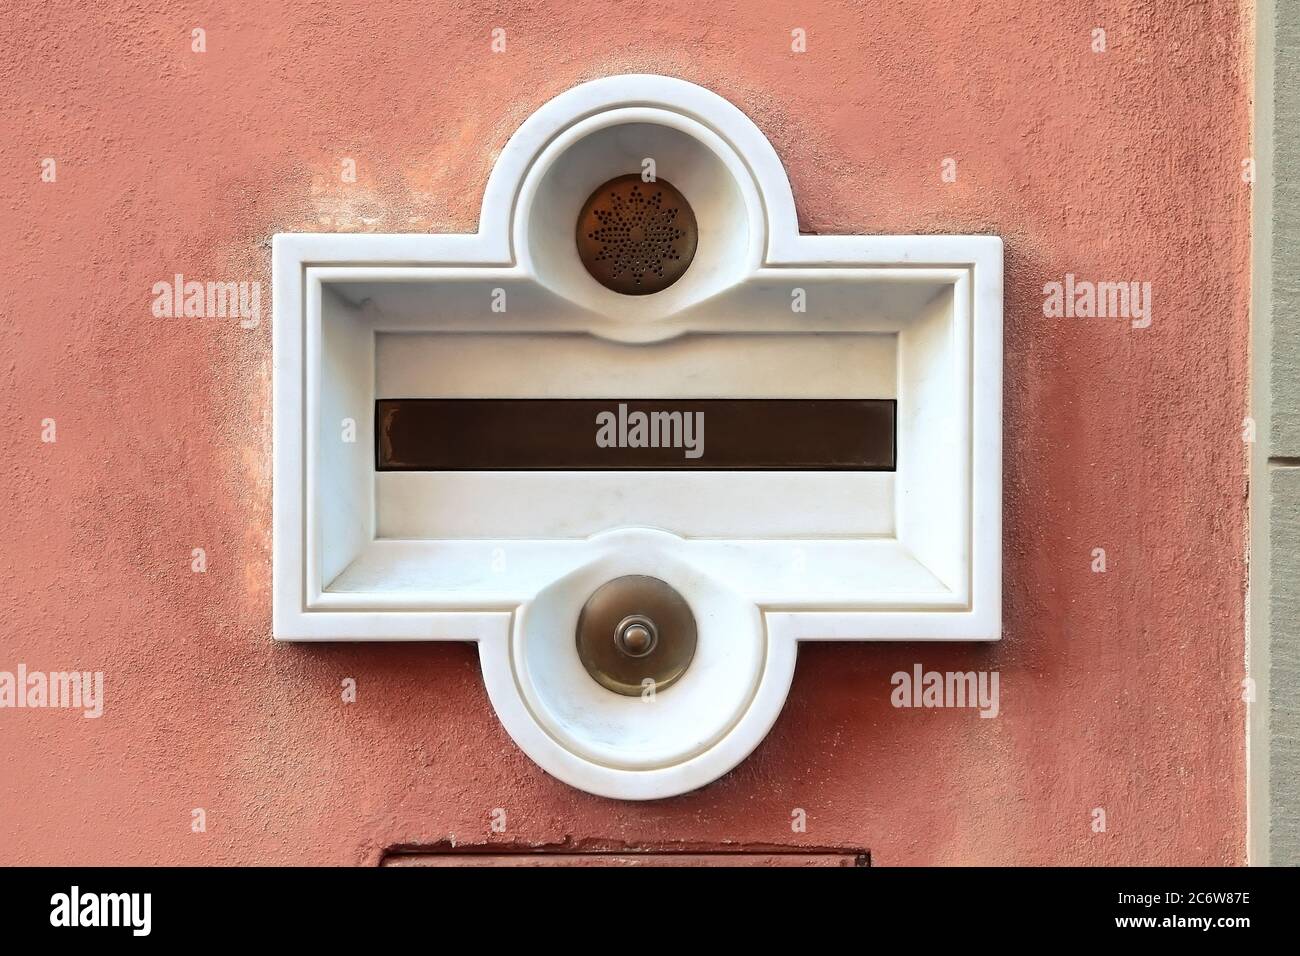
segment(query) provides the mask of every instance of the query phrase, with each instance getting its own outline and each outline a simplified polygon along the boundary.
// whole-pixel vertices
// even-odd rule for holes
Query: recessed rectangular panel
[[[487,333],[459,332],[379,332],[374,336],[376,398],[603,398],[613,394],[625,399],[806,398],[897,398],[898,334],[889,333],[843,332],[796,333],[786,332],[689,333],[658,342],[621,343],[586,334],[507,331]]]
[[[894,472],[842,471],[801,472],[787,471],[530,471],[394,471],[375,474],[376,537],[387,539],[426,540],[479,539],[583,539],[617,526],[655,527],[689,538],[763,539],[880,537],[894,535]]]
[[[710,399],[706,400],[530,399],[381,399],[376,402],[376,468],[380,471],[716,470],[731,471],[894,471],[896,401],[881,399]]]

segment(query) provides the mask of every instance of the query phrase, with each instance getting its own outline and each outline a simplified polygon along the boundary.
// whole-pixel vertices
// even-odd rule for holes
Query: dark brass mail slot
[[[765,399],[653,400],[585,399],[383,399],[376,401],[376,466],[379,471],[552,470],[837,470],[890,471],[895,469],[896,402],[892,400]]]

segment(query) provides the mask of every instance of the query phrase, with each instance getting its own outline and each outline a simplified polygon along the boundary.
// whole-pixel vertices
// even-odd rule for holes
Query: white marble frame
[[[740,761],[760,742],[784,705],[799,640],[999,640],[1001,629],[1001,544],[1002,244],[992,236],[800,236],[789,182],[777,155],[757,127],[728,101],[691,83],[659,76],[635,75],[602,79],[576,87],[539,108],[508,141],[487,183],[478,233],[450,235],[281,234],[274,240],[274,636],[282,640],[471,640],[479,643],[485,682],[498,715],[517,743],[548,771],[576,787],[616,798],[645,799],[673,795],[710,782]],[[701,752],[683,743],[682,758],[635,770],[585,758],[561,741],[519,680],[519,620],[531,594],[509,594],[457,604],[454,594],[412,603],[384,595],[330,594],[315,555],[312,448],[320,362],[320,301],[324,282],[403,274],[453,282],[485,269],[527,279],[534,262],[526,247],[536,164],[564,138],[618,112],[635,120],[671,122],[691,135],[716,139],[741,177],[754,241],[735,261],[742,282],[813,278],[907,282],[919,278],[951,284],[953,333],[962,353],[953,387],[962,403],[963,435],[952,462],[965,476],[960,512],[963,523],[960,584],[946,597],[827,606],[754,597],[762,654],[748,695],[715,741]],[[686,541],[656,532],[618,531],[592,538],[583,566],[620,561],[620,549],[638,548],[676,562]],[[715,563],[709,570],[725,579],[730,567]],[[689,714],[682,716],[682,734],[689,736]],[[722,581],[744,594],[743,581]]]

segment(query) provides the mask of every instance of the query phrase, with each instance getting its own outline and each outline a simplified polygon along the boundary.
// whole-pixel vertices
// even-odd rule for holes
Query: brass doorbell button
[[[697,642],[696,621],[688,604],[677,591],[660,579],[641,575],[630,575],[614,579],[599,587],[585,603],[579,615],[576,632],[577,649],[579,657],[590,676],[607,689],[628,696],[640,696],[649,685],[658,693],[670,686],[684,674],[693,659]]]
[[[632,657],[643,657],[652,652],[658,640],[657,629],[652,621],[643,615],[630,615],[620,623],[615,632],[615,642],[620,651]]]

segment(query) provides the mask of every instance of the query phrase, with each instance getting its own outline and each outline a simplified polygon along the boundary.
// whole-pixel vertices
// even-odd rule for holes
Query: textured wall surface
[[[462,844],[715,848],[746,844],[870,849],[873,863],[1236,863],[1244,861],[1244,623],[1249,220],[1250,10],[1235,3],[924,0],[914,3],[663,3],[654,13],[590,2],[237,5],[37,2],[19,0],[0,23],[0,356],[4,454],[0,470],[0,670],[103,670],[103,717],[50,709],[0,709],[0,861],[38,863],[377,863],[386,847]],[[981,232],[1006,238],[1005,639],[999,646],[829,645],[804,648],[786,710],[765,743],[738,769],[701,792],[653,804],[615,804],[551,780],[514,747],[489,708],[472,645],[275,645],[270,635],[270,236],[279,231],[471,231],[494,155],[518,122],[547,98],[582,80],[630,70],[680,75],[728,97],[761,126],[788,166],[803,229],[816,233]],[[891,708],[889,675],[917,663],[934,670],[998,669],[1002,714]],[[1153,323],[1043,316],[1043,286],[1070,273],[1083,280],[1152,282]],[[262,282],[262,322],[153,316],[151,288],[173,277]],[[357,703],[340,701],[342,678],[357,678]],[[356,159],[357,183],[340,182],[342,158]],[[506,28],[506,52],[490,52],[491,28]],[[807,53],[790,51],[793,28],[807,30]],[[791,832],[792,809],[807,810],[807,832]],[[488,828],[496,807],[507,810],[507,833]],[[191,51],[194,27],[206,30],[206,53]],[[957,182],[942,180],[943,159],[957,160]],[[207,550],[206,573],[190,570],[197,547]],[[206,810],[206,832],[192,832],[193,809]],[[1106,573],[1092,571],[1095,548],[1106,549]],[[56,181],[41,181],[45,157],[56,160]],[[1093,52],[1095,27],[1106,29],[1106,52]]]
[[[1252,763],[1253,857],[1277,865],[1300,865],[1300,283],[1296,266],[1300,259],[1300,5],[1281,0],[1260,3],[1261,40],[1258,82],[1261,140],[1255,147],[1262,163],[1261,189],[1256,192],[1256,311],[1254,384],[1261,437],[1254,464],[1255,486],[1252,567],[1252,673],[1265,675],[1255,719]]]
[[[1270,665],[1268,711],[1271,735],[1268,819],[1257,824],[1266,831],[1268,862],[1273,865],[1300,866],[1300,741],[1297,737],[1297,726],[1300,722],[1300,643],[1296,622],[1300,620],[1300,468],[1293,464],[1271,466],[1267,476],[1270,510],[1267,534],[1271,551],[1270,630],[1258,636],[1269,641]]]
[[[1273,243],[1270,252],[1273,282],[1273,308],[1271,317],[1272,403],[1270,457],[1300,458],[1300,323],[1294,319],[1300,309],[1300,277],[1295,266],[1300,259],[1300,76],[1300,6],[1281,0],[1271,0],[1273,52],[1271,114],[1273,139],[1271,160],[1274,183],[1270,213]]]

